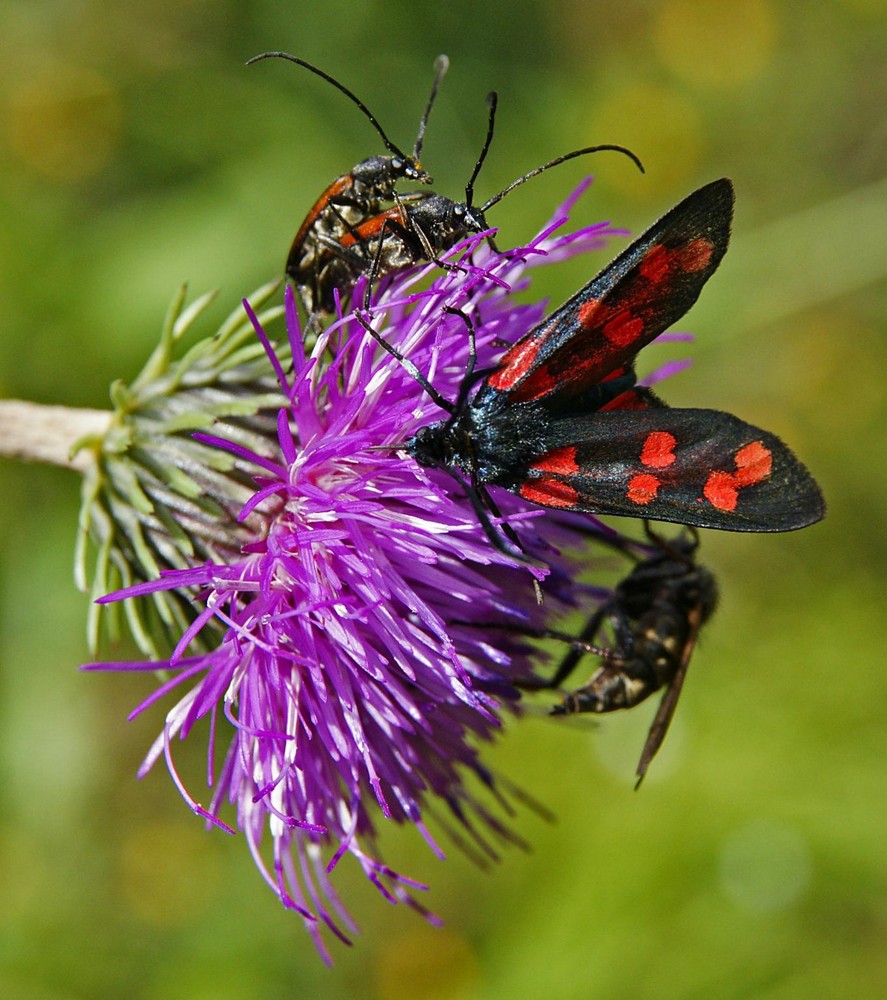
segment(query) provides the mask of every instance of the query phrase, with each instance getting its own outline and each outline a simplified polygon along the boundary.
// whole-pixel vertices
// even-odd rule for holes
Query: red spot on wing
[[[769,478],[772,470],[772,452],[760,441],[756,441],[744,447],[737,452],[735,458],[737,469],[735,476],[737,483],[740,487],[754,484]]]
[[[572,357],[570,367],[563,366],[555,373],[547,363],[542,364],[525,379],[513,393],[513,402],[530,402],[548,395],[557,389],[576,380],[584,381],[585,373],[596,365],[598,357],[593,353],[586,357]],[[605,382],[621,376],[625,373],[625,368],[620,368],[606,375],[601,381]]]
[[[561,381],[557,376],[553,375],[547,365],[542,365],[530,375],[526,379],[515,392],[513,397],[515,402],[528,402],[546,395],[556,388]]]
[[[487,384],[496,389],[503,391],[510,389],[517,382],[530,370],[544,341],[544,331],[540,331],[534,336],[528,337],[519,341],[505,354],[499,366],[488,378]]]
[[[676,440],[675,436],[669,432],[659,431],[654,431],[647,436],[641,451],[640,459],[643,465],[653,468],[665,468],[673,464],[676,458],[674,451]]]
[[[602,332],[609,342],[618,347],[624,347],[630,345],[637,339],[644,329],[644,321],[640,318],[634,316],[630,310],[623,310],[612,319],[603,325]]]
[[[650,248],[640,265],[640,274],[649,281],[657,283],[666,276],[670,268],[670,254],[663,245],[657,244]]]
[[[703,491],[704,496],[713,506],[719,510],[730,512],[734,511],[738,502],[738,489],[733,474],[721,471],[715,471],[710,474],[704,486]]]
[[[601,412],[616,410],[641,410],[650,409],[653,404],[647,390],[643,387],[634,387],[623,392],[601,407]]]
[[[736,471],[731,473],[720,470],[713,471],[707,479],[703,489],[703,494],[706,500],[719,510],[731,512],[736,509],[739,499],[739,492],[742,488],[762,482],[770,476],[772,469],[772,452],[760,441],[755,441],[738,450],[735,456]]]
[[[575,507],[578,497],[577,491],[564,481],[548,476],[543,476],[526,482],[520,487],[520,495],[525,499],[544,506],[569,509]]]
[[[662,482],[654,475],[647,473],[640,473],[633,476],[629,482],[626,492],[627,498],[633,503],[640,505],[645,505],[655,500]]]
[[[674,255],[678,259],[680,268],[684,271],[701,271],[708,267],[714,250],[714,244],[706,238],[699,238],[674,251]]]
[[[699,238],[684,244],[678,245],[670,250],[660,244],[655,245],[648,250],[639,267],[639,274],[655,285],[665,280],[671,272],[694,272],[703,270],[708,267],[715,246],[706,238]]]
[[[595,320],[595,314],[601,305],[601,301],[597,299],[590,299],[580,306],[578,313],[578,320],[581,325],[586,328],[590,327]]]
[[[601,408],[601,412],[613,410],[633,410],[646,409],[647,405],[637,393],[635,390],[628,390],[615,398]]]
[[[579,467],[576,459],[577,451],[576,446],[565,446],[554,449],[532,464],[531,468],[542,472],[555,473],[562,476],[566,476],[579,472]]]

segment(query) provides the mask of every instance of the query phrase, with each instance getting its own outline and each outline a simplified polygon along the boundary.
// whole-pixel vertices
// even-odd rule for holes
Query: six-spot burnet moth
[[[314,279],[320,291],[320,301],[326,309],[333,304],[333,289],[338,289],[341,296],[346,296],[361,275],[368,277],[364,310],[368,309],[370,290],[379,279],[424,261],[433,261],[444,267],[459,267],[440,260],[441,255],[468,236],[490,230],[484,214],[516,188],[545,171],[577,157],[601,151],[615,151],[628,156],[643,173],[643,166],[634,153],[620,145],[603,144],[581,148],[562,155],[522,175],[480,206],[473,205],[474,186],[489,149],[494,133],[497,96],[494,91],[486,97],[490,112],[485,140],[465,190],[465,201],[459,202],[431,191],[415,191],[403,195],[395,194],[393,206],[348,227],[342,235],[322,237],[322,249],[317,253]],[[492,237],[488,237],[489,244],[496,250]]]
[[[636,385],[633,362],[638,351],[688,311],[727,250],[733,206],[733,185],[725,178],[703,186],[674,207],[566,303],[518,340],[490,373],[476,373],[471,330],[468,366],[457,401],[445,400],[410,362],[379,337],[364,317],[364,325],[389,352],[399,358],[449,416],[420,430],[402,445],[422,466],[444,470],[463,482],[493,542],[498,538],[484,509],[491,510],[487,487],[496,485],[539,505],[564,510],[645,518],[734,531],[775,532],[799,529],[824,517],[824,502],[817,484],[794,454],[775,436],[722,411],[668,408],[648,389]],[[479,390],[469,394],[484,374]]]
[[[560,633],[549,635],[570,641],[573,648],[563,659],[546,687],[559,688],[587,652],[601,656],[601,664],[587,683],[569,693],[550,710],[555,716],[586,712],[602,713],[635,706],[662,687],[666,689],[651,725],[636,771],[639,784],[663,741],[676,707],[701,627],[713,613],[717,602],[717,586],[713,574],[694,560],[699,538],[693,529],[669,540],[657,535],[645,521],[646,533],[655,550],[646,558],[638,561],[627,577],[616,586],[610,598],[598,609],[576,641]],[[597,644],[604,621],[609,619],[614,643],[608,647]]]
[[[435,62],[435,75],[432,90],[421,119],[412,154],[405,154],[390,140],[375,117],[361,100],[338,80],[306,61],[287,52],[265,52],[250,59],[247,65],[269,58],[285,59],[305,68],[333,85],[357,106],[376,130],[390,154],[374,156],[360,162],[347,173],[335,179],[323,192],[307,214],[294,239],[286,262],[286,273],[298,288],[309,311],[332,309],[332,285],[327,282],[322,288],[319,283],[320,263],[318,257],[321,249],[335,243],[355,226],[380,212],[383,205],[393,200],[396,185],[402,181],[428,184],[433,181],[419,161],[428,119],[442,79],[449,66],[448,58],[442,54]]]

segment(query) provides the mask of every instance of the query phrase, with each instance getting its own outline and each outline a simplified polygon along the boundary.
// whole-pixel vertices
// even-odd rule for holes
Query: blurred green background
[[[511,851],[496,871],[481,875],[456,852],[441,865],[413,831],[383,830],[386,860],[432,886],[427,902],[447,923],[435,931],[406,909],[387,906],[347,863],[337,883],[364,930],[353,949],[336,948],[332,972],[320,965],[298,919],[285,913],[257,876],[242,839],[204,832],[160,768],[139,785],[133,774],[162,721],[162,709],[127,725],[125,715],[153,686],[148,678],[83,675],[85,599],[70,582],[79,483],[73,473],[3,462],[0,483],[2,602],[0,777],[0,994],[18,998],[500,998],[802,998],[887,996],[887,741],[884,722],[885,317],[887,306],[887,4],[881,0],[578,3],[308,3],[145,0],[138,3],[18,1],[0,10],[1,395],[78,406],[103,407],[111,379],[133,376],[154,344],[167,303],[180,283],[221,290],[216,319],[280,268],[300,217],[331,178],[380,148],[372,131],[340,94],[291,64],[243,62],[264,49],[287,49],[319,64],[357,91],[400,145],[410,146],[439,51],[453,63],[429,128],[425,157],[441,192],[460,194],[483,139],[486,91],[501,93],[497,139],[477,188],[481,200],[541,161],[585,143],[624,142],[645,160],[646,178],[609,153],[528,183],[494,210],[504,246],[530,236],[586,169],[598,177],[575,220],[611,219],[637,231],[703,181],[731,175],[738,197],[733,248],[684,326],[698,333],[694,368],[666,387],[671,403],[724,407],[785,436],[819,478],[831,506],[826,523],[793,536],[706,536],[703,555],[722,580],[723,602],[698,649],[674,728],[642,791],[634,793],[631,777],[653,705],[597,728],[532,718],[518,723],[487,759],[557,812],[554,826],[529,813],[517,819],[534,852]],[[607,257],[552,268],[545,290],[565,298]]]

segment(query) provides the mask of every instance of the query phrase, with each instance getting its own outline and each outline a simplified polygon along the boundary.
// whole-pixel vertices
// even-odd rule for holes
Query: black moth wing
[[[741,531],[776,532],[798,529],[822,519],[825,505],[819,488],[804,466],[778,437],[724,412],[699,409],[650,408],[605,410],[545,421],[544,446],[526,467],[513,468],[511,481],[495,480],[524,498],[544,506],[602,514],[638,517],[702,527]]]
[[[668,212],[567,302],[512,346],[481,388],[479,395],[505,394],[512,403],[543,401],[549,409],[569,409],[575,400],[618,368],[628,366],[638,351],[680,318],[695,303],[703,286],[725,255],[729,240],[734,197],[731,181],[722,178],[697,190]]]

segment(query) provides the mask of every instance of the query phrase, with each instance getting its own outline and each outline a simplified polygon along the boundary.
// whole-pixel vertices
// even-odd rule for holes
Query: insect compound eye
[[[390,164],[393,171],[399,173],[405,172],[407,169],[407,164],[401,157],[392,157]]]

